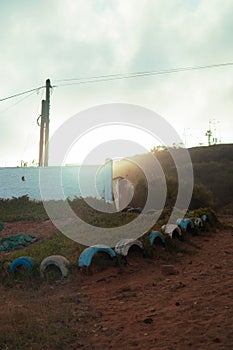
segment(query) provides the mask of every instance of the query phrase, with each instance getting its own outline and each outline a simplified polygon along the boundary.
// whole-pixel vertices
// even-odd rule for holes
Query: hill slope
[[[233,195],[233,144],[226,144],[224,145],[217,145],[192,148],[188,150],[192,161],[194,176],[194,181],[195,185],[204,185],[212,193],[214,202],[212,206],[216,209],[228,208],[232,211]],[[145,178],[142,170],[135,164],[139,162],[148,165],[151,161],[151,156],[148,154],[134,156],[128,160],[122,160],[117,163],[114,168],[114,176],[120,176],[127,177],[135,186],[140,178]],[[167,178],[171,177],[177,180],[177,173],[175,164],[170,154],[170,150],[178,157],[182,154],[182,149],[173,149],[155,150],[154,150],[153,155],[157,158],[160,163]],[[186,164],[183,165],[185,168]]]

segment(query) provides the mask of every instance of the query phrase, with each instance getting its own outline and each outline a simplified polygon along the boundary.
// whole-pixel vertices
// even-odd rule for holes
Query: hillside
[[[217,145],[191,148],[188,150],[192,161],[194,176],[194,181],[196,188],[203,189],[203,195],[210,194],[213,200],[212,205],[214,209],[223,209],[229,212],[232,212],[233,194],[233,144],[227,144],[223,145]],[[126,160],[122,160],[117,163],[114,168],[114,176],[122,176],[127,177],[135,186],[140,178],[145,178],[141,169],[134,165],[138,162],[145,164],[151,163],[151,158],[149,154],[145,154],[143,155],[138,155],[130,158],[130,161]],[[170,153],[170,149],[159,150],[155,149],[153,155],[158,159],[167,178],[177,181],[177,174],[175,165]],[[181,149],[171,148],[172,152],[178,157],[182,154]],[[205,187],[207,191],[204,193]],[[185,168],[186,164],[183,165]]]

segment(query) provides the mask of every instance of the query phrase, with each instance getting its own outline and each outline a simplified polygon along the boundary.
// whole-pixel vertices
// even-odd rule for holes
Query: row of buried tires
[[[139,240],[135,239],[122,239],[116,244],[114,249],[108,246],[99,244],[97,245],[91,246],[83,250],[78,259],[78,268],[81,269],[85,268],[88,270],[92,262],[93,257],[98,253],[105,253],[113,260],[117,263],[122,258],[127,265],[127,256],[131,248],[133,247],[141,250],[143,256],[147,256],[143,243]],[[196,228],[202,228],[208,220],[208,216],[204,215],[200,218],[197,217],[192,219],[188,218],[180,219],[177,220],[177,224],[169,224],[161,226],[161,231],[152,231],[149,235],[149,242],[151,246],[157,243],[165,246],[165,239],[167,235],[172,239],[178,239],[183,240],[183,232],[195,233]],[[40,264],[40,274],[42,278],[46,276],[47,269],[54,268],[59,272],[60,279],[68,276],[71,265],[66,257],[59,255],[52,255],[45,258]],[[32,273],[33,268],[36,263],[34,258],[27,256],[21,256],[12,261],[9,268],[10,273],[16,273],[22,267]]]

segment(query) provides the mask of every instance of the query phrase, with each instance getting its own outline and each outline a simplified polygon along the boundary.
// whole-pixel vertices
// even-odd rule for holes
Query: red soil
[[[195,255],[179,254],[172,267],[162,267],[168,263],[159,259],[155,260],[138,258],[130,260],[130,265],[122,272],[111,270],[96,274],[82,281],[82,288],[90,298],[98,312],[99,316],[92,328],[92,334],[83,344],[89,343],[91,349],[143,349],[147,350],[152,349],[167,350],[190,349],[212,350],[233,349],[233,233],[229,230],[219,230],[204,237],[196,237],[191,239],[197,246]]]
[[[85,332],[71,348],[64,345],[61,349],[69,349],[101,350],[105,349],[176,350],[194,349],[199,350],[233,350],[233,229],[218,229],[213,232],[208,232],[196,237],[191,237],[190,242],[182,242],[182,246],[192,252],[183,254],[179,253],[175,254],[167,253],[160,246],[160,257],[153,259],[145,259],[137,253],[129,257],[129,265],[123,268],[109,267],[101,271],[96,271],[90,276],[80,272],[72,279],[55,287],[50,291],[50,286],[43,285],[50,301],[54,300],[54,308],[58,300],[62,308],[62,298],[77,295],[82,295],[82,306],[91,306],[92,315],[85,324],[80,324],[80,328],[85,328]],[[30,230],[26,223],[18,223],[15,231],[29,233],[37,232],[33,223]],[[43,228],[49,235],[52,231],[52,225],[48,222],[43,224]],[[13,233],[13,224],[8,224],[8,232]],[[232,225],[232,218],[228,218],[228,222]]]

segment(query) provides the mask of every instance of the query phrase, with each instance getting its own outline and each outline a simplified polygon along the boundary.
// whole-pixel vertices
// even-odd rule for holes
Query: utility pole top
[[[46,88],[47,86],[51,88],[52,87],[51,84],[49,77],[46,81]]]

